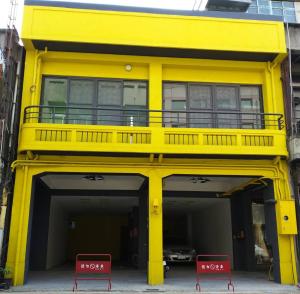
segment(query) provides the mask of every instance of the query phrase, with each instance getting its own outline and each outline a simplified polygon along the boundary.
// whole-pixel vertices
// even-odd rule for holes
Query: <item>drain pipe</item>
[[[290,100],[290,113],[291,127],[291,131],[290,136],[294,136],[295,132],[296,132],[295,123],[294,103],[293,98],[293,80],[292,71],[291,46],[291,42],[289,29],[289,25],[290,24],[286,23],[286,31],[288,46],[288,64],[289,78]],[[295,165],[291,165],[292,179],[292,185],[294,193],[294,197],[296,209],[297,223],[298,232],[300,231],[300,197],[298,189],[298,177],[295,178],[295,174],[297,175],[297,168]],[[300,251],[300,240],[299,233],[298,233],[298,237],[295,237],[295,240],[297,256],[296,260],[297,262],[297,269],[299,269]],[[300,275],[299,270],[297,271],[298,275],[298,281],[300,277]],[[298,283],[298,287],[300,288],[300,283]],[[294,171],[295,168],[295,172]]]
[[[35,54],[34,69],[32,83],[31,88],[30,86],[31,98],[30,105],[33,105],[34,103],[34,93],[36,92],[37,80],[38,73],[40,69],[41,63],[41,57],[47,53],[48,53],[48,49],[46,46],[44,50],[45,51],[39,52],[37,49]]]

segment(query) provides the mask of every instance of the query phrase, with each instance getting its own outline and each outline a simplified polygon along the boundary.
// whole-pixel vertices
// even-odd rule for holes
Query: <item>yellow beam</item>
[[[30,6],[26,5],[24,11],[24,17],[22,35],[22,40],[48,40],[62,42],[78,42],[110,44],[171,48],[179,48],[209,50],[253,52],[285,53],[286,51],[283,22],[208,17],[142,13],[66,8],[39,6]]]

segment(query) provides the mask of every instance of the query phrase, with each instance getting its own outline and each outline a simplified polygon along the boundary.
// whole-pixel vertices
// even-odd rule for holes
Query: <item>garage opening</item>
[[[195,275],[195,259],[198,254],[224,254],[230,256],[231,267],[236,277],[242,277],[251,273],[253,279],[273,280],[279,282],[278,250],[276,224],[274,205],[274,195],[272,182],[254,177],[244,177],[181,175],[173,175],[164,179],[163,205],[164,209],[163,229],[164,257],[170,269],[166,274],[165,284],[184,281]]]
[[[53,283],[55,279],[65,287],[64,282],[70,285],[68,289],[72,289],[72,276],[74,271],[76,254],[92,254],[99,253],[104,254],[108,253],[112,255],[112,269],[115,274],[126,272],[126,279],[130,279],[130,276],[143,280],[145,284],[147,277],[148,241],[147,216],[148,212],[148,190],[147,179],[139,175],[95,174],[46,174],[35,179],[35,186],[32,205],[29,246],[27,252],[27,281],[48,281]],[[92,289],[97,289],[94,284]]]

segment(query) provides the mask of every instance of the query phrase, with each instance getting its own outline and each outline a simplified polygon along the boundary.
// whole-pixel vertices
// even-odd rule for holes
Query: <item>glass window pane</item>
[[[163,87],[164,110],[171,110],[175,112],[164,112],[164,125],[167,127],[187,127],[186,120],[186,112],[185,114],[186,108],[187,88],[185,84],[167,83]]]
[[[283,9],[277,8],[273,8],[272,10],[272,14],[275,15],[277,15],[282,16],[283,14]]]
[[[284,8],[294,8],[294,3],[290,1],[282,1],[282,4]]]
[[[223,113],[225,114],[221,113],[223,114],[217,114],[217,122],[218,128],[237,128],[239,127],[238,122],[238,114],[234,114],[228,113],[229,114]]]
[[[248,113],[246,114],[241,114],[241,126],[242,128],[253,129],[261,128],[261,122],[264,117],[258,114],[261,113],[260,89],[260,88],[256,86],[243,86],[241,87],[240,88],[240,92],[241,112]],[[252,115],[251,113],[256,113]]]
[[[251,7],[248,9],[248,13],[257,14],[258,12],[258,8],[256,7]]]
[[[261,6],[270,6],[270,1],[268,0],[258,0],[258,5]]]
[[[279,8],[283,7],[282,6],[282,2],[280,1],[272,1],[272,7]]]
[[[284,9],[283,13],[284,11],[284,15],[294,16],[295,15],[295,11],[291,9]]]
[[[123,125],[125,120],[122,114],[122,113],[121,109],[110,106],[108,110],[105,110],[105,107],[103,107],[99,110],[97,110],[97,119],[96,124],[101,125]]]
[[[41,122],[48,123],[65,123],[66,111],[67,97],[68,87],[68,83],[67,79],[59,78],[45,78],[44,82],[43,95],[43,103],[46,107],[43,108],[41,112]]]
[[[68,109],[67,123],[72,124],[76,124],[89,125],[94,123],[93,118],[93,110],[91,109],[89,104],[81,104],[79,108],[77,104],[70,104],[70,107],[74,107]]]
[[[123,90],[122,87],[122,83],[118,81],[99,81],[98,84],[98,104],[101,105],[121,106],[122,102],[122,94]]]
[[[163,88],[164,108],[164,109],[168,110],[172,110],[173,102],[174,101],[178,100],[181,101],[186,101],[187,92],[186,90],[186,86],[185,84],[181,84],[171,83],[169,84],[164,84]],[[184,104],[184,109],[181,110],[184,110],[186,109],[186,104]]]
[[[172,110],[185,111],[186,105],[186,101],[184,100],[174,100],[176,101],[172,101],[172,106],[171,108]]]
[[[217,110],[218,109],[235,110],[238,108],[237,102],[236,87],[224,86],[216,86],[215,90],[216,98],[216,102],[215,100]]]
[[[194,85],[190,85],[189,92],[189,98],[190,108],[193,109],[211,109],[212,107],[212,91],[210,86],[197,85],[193,84]]]
[[[53,123],[62,124],[66,123],[66,107],[64,106],[51,105],[51,107],[48,107],[42,108],[40,113],[41,117],[41,122],[44,123]],[[32,120],[33,119],[38,119],[38,114],[39,113],[31,115]],[[35,121],[31,121],[33,122],[37,122],[37,120]],[[48,102],[50,103],[49,106],[51,103],[51,101]]]
[[[212,113],[210,112],[204,112],[199,113],[191,112],[189,115],[189,122],[190,122],[189,126],[192,128],[212,128]]]
[[[44,101],[42,102],[47,105],[50,101],[50,104],[55,105],[66,105],[67,99],[67,79],[57,78],[45,78],[44,83],[44,89],[43,93]]]
[[[133,82],[125,81],[124,84],[124,96],[123,100],[124,99],[123,103],[126,108],[146,108],[147,102],[147,83],[143,82]]]
[[[252,0],[252,3],[251,1],[250,7],[255,6],[257,6],[257,1],[256,0]]]
[[[296,17],[295,15],[285,15],[284,18],[285,23],[286,22],[295,23],[297,22]]]
[[[271,14],[271,11],[269,7],[260,7],[259,5],[258,9],[259,7],[259,13],[261,14],[265,14],[267,15]]]
[[[124,109],[122,113],[123,115],[123,125],[132,126],[147,126],[147,123],[148,113],[144,111],[140,110],[128,110]]]
[[[260,88],[256,86],[241,86],[240,89],[241,109],[242,112],[259,112],[261,111],[260,92]]]
[[[70,83],[70,103],[77,105],[80,104],[85,104],[91,106],[92,106],[94,95],[94,81],[86,80],[71,80]]]

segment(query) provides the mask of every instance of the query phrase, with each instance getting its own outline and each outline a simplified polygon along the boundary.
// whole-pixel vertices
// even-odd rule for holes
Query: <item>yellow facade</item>
[[[163,284],[162,249],[162,178],[174,174],[182,174],[244,176],[257,176],[271,179],[274,184],[275,201],[292,201],[288,179],[286,133],[284,128],[270,127],[252,130],[236,129],[175,129],[162,127],[161,118],[153,112],[148,127],[73,125],[39,123],[33,120],[23,121],[26,107],[40,104],[42,80],[44,75],[84,77],[148,80],[149,90],[148,104],[150,110],[162,111],[162,81],[219,83],[246,85],[261,85],[264,112],[284,115],[283,97],[280,76],[280,61],[285,55],[285,46],[283,24],[279,22],[198,17],[107,11],[100,11],[54,7],[25,6],[23,40],[27,51],[26,56],[19,139],[19,157],[13,166],[16,176],[7,264],[13,271],[14,285],[22,285],[24,281],[28,227],[33,176],[46,172],[105,173],[138,173],[149,178],[149,247],[148,282],[152,285]],[[272,53],[278,56],[272,61],[239,61],[216,59],[176,58],[51,51],[48,47],[41,51],[34,49],[34,40],[45,40],[61,42],[78,42],[83,40],[87,43],[99,43],[169,48],[204,49],[208,50],[256,53]],[[281,205],[277,205],[277,226],[280,263],[281,282],[285,284],[297,284],[297,276],[294,243],[294,232],[282,233]],[[104,152],[136,154],[136,157],[90,157],[85,152],[98,153]],[[226,159],[187,159],[184,155],[202,155],[230,157]],[[181,159],[165,159],[164,155],[181,154]],[[106,134],[102,140],[94,139],[96,133]],[[124,70],[127,63],[133,67],[131,71]],[[78,156],[68,156],[66,152],[77,152]],[[147,153],[148,157],[140,157],[139,153]],[[195,34],[202,34],[203,38],[195,38]],[[62,153],[51,156],[51,152]],[[250,159],[257,155],[260,159]],[[48,135],[50,130],[55,136]]]

